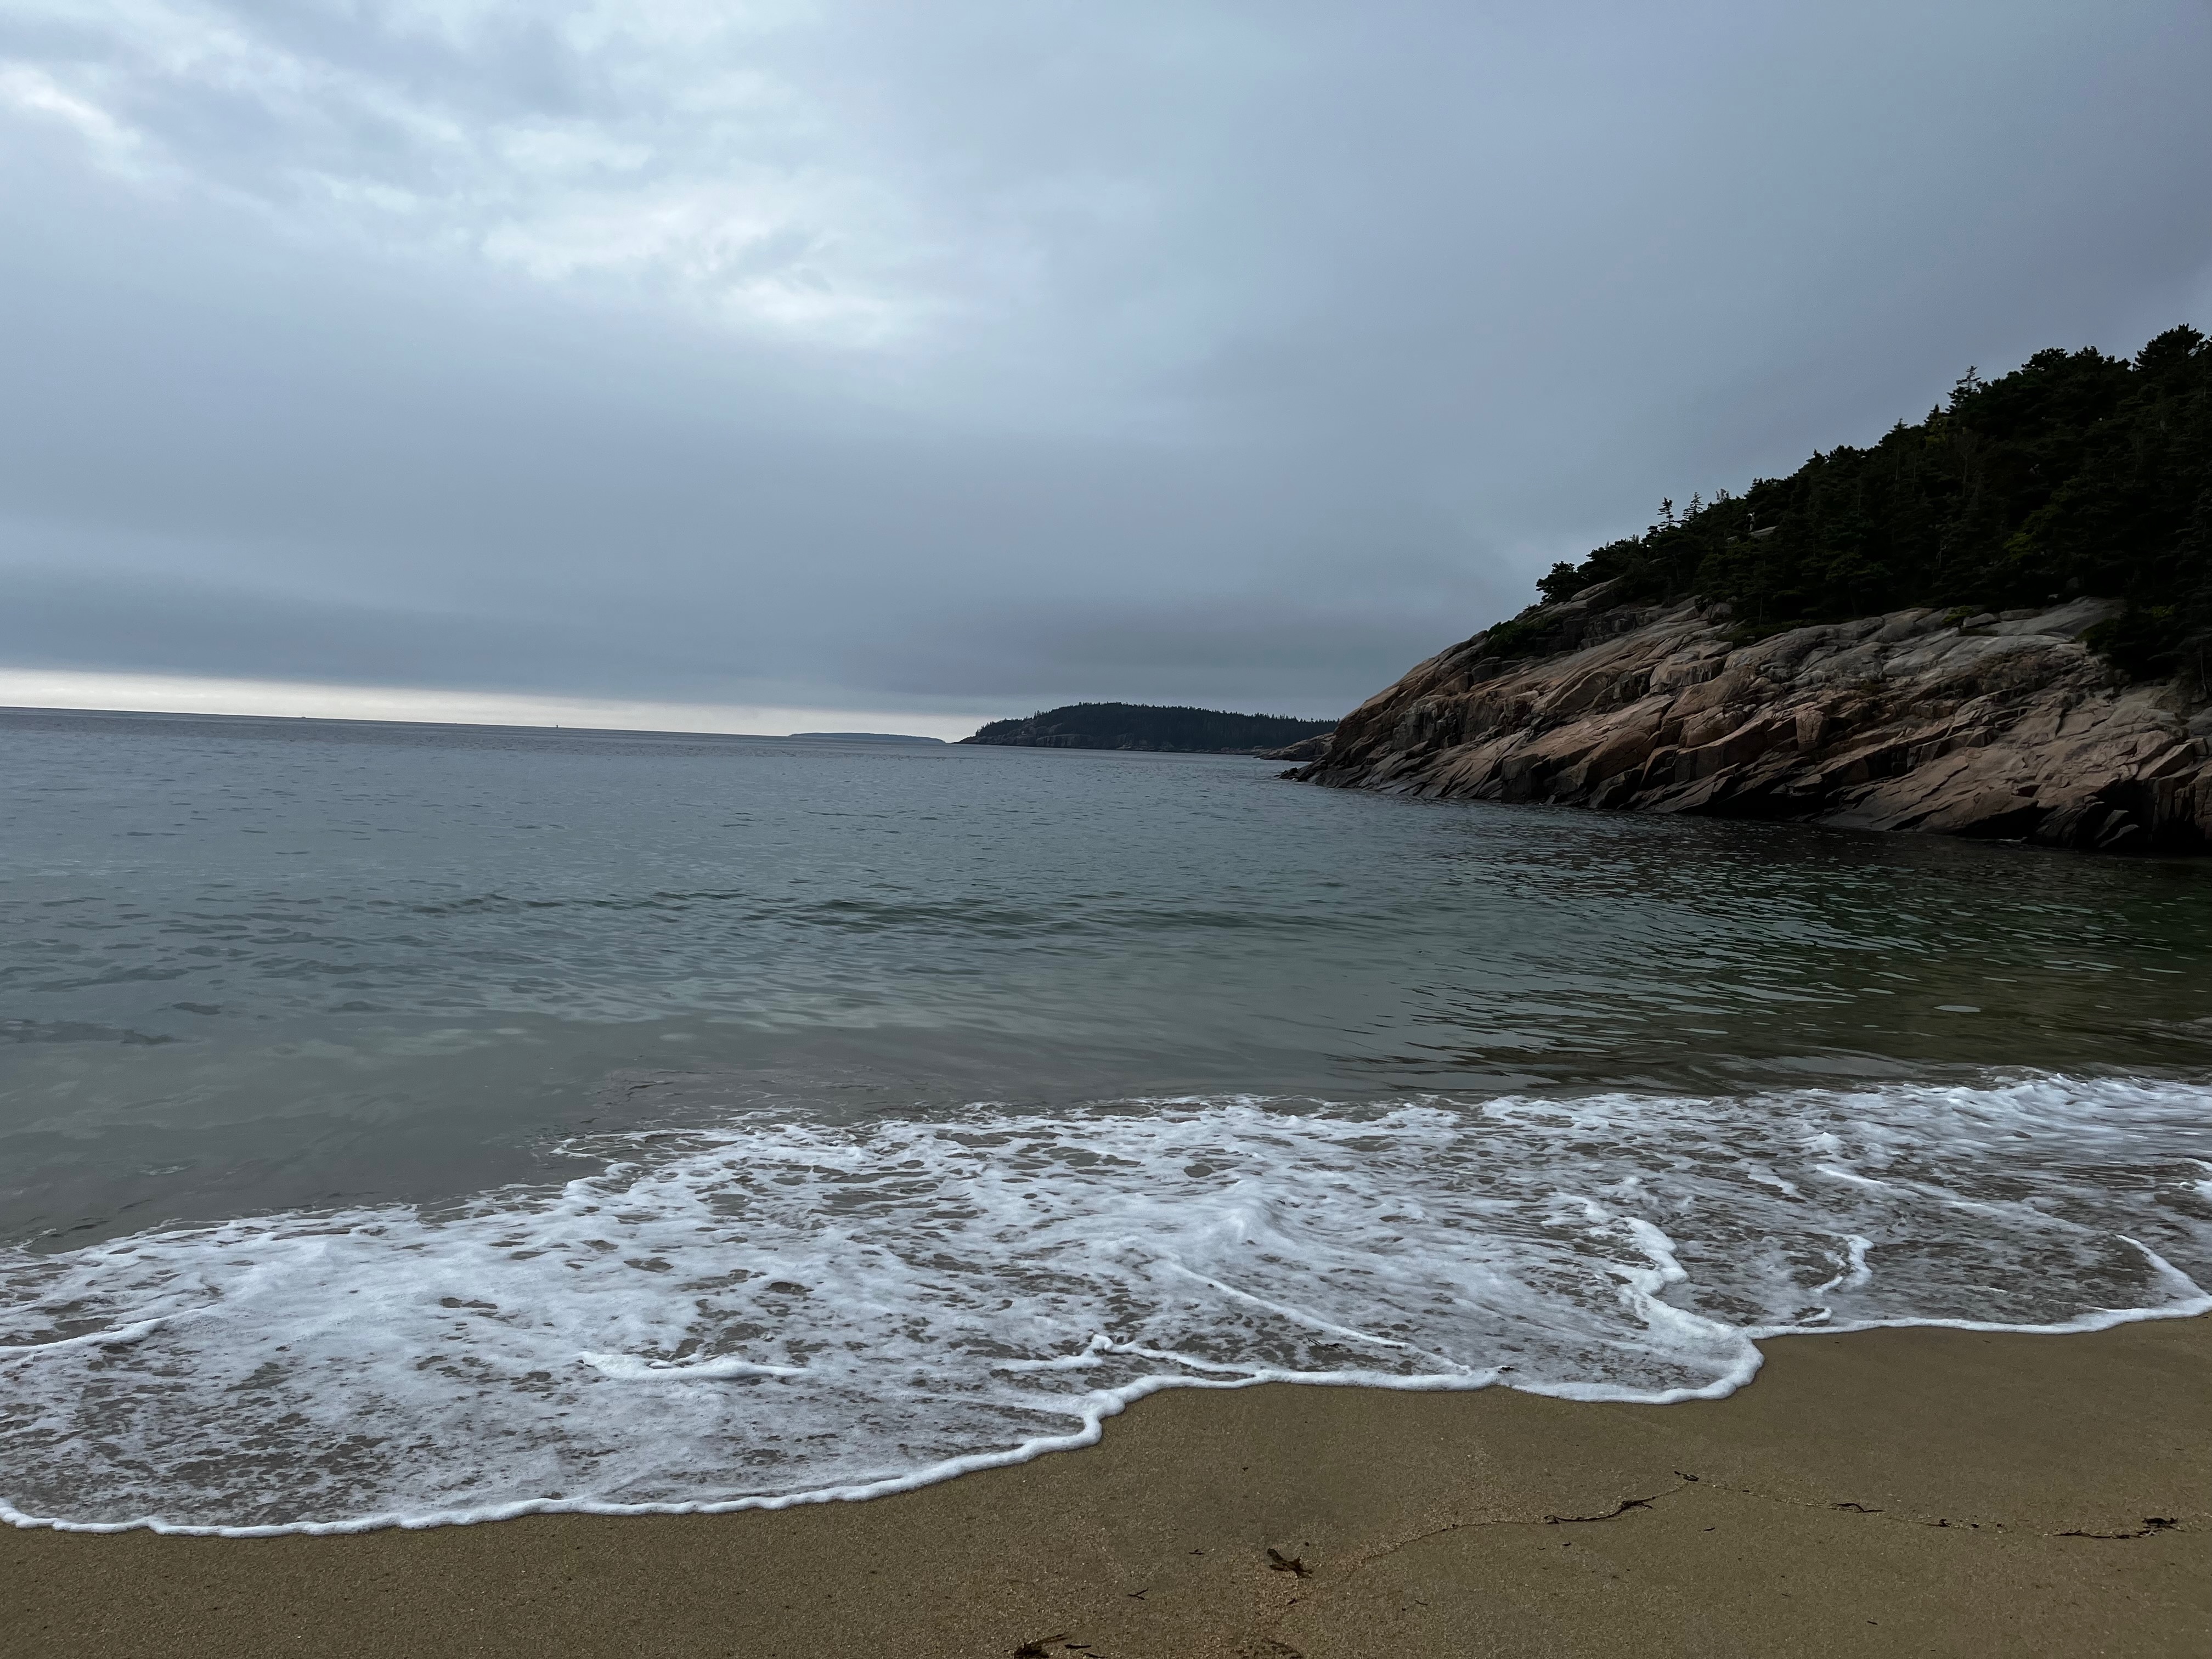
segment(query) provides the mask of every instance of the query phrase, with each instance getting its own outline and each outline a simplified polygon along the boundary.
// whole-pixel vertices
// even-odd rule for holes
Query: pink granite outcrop
[[[1692,601],[1653,607],[1609,605],[1601,586],[1473,638],[1422,664],[1345,719],[1317,759],[1284,775],[1321,784],[1413,794],[1772,819],[2028,842],[2107,852],[2201,853],[2212,849],[2212,714],[2195,686],[2127,684],[2080,638],[2118,606],[2098,599],[2001,615],[1913,611],[1802,628],[1738,644],[1725,611]],[[1498,636],[1538,654],[1506,656],[1492,646]]]

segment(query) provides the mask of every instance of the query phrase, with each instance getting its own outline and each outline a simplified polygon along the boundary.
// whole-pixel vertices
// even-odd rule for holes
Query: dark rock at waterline
[[[2193,680],[2133,684],[2080,642],[2084,631],[2118,613],[2119,602],[2092,599],[2000,614],[1912,609],[1737,642],[1724,605],[1607,605],[1607,583],[1516,618],[1508,657],[1480,634],[1420,665],[1345,719],[1316,760],[1284,775],[1319,784],[1435,797],[1554,803],[2003,839],[2115,853],[2212,852],[2212,715]]]
[[[1309,762],[1317,760],[1328,752],[1331,733],[1324,732],[1281,748],[1258,751],[1258,758],[1296,762]]]

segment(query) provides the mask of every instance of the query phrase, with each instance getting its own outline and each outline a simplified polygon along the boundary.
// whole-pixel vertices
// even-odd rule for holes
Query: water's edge
[[[461,1524],[542,1513],[701,1514],[872,1498],[1097,1443],[1106,1419],[1162,1389],[1288,1383],[1421,1390],[1514,1389],[1563,1399],[1654,1404],[1723,1397],[1752,1379],[1767,1339],[1911,1326],[2053,1335],[2212,1312],[2212,1091],[2191,1083],[2042,1077],[1986,1084],[1704,1097],[1426,1099],[1362,1109],[1221,1097],[1123,1102],[1084,1113],[1020,1114],[983,1105],[933,1120],[843,1121],[760,1108],[715,1129],[607,1137],[602,1173],[549,1188],[506,1188],[460,1206],[273,1216],[110,1241],[55,1256],[0,1252],[9,1474],[0,1515],[15,1526],[250,1537]]]

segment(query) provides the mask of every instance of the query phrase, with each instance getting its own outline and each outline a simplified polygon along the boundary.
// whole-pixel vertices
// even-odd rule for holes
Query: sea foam
[[[2063,1331],[2212,1310],[2212,1090],[2183,1083],[2036,1078],[1976,1087],[1896,1086],[1703,1098],[1622,1095],[1351,1106],[1244,1097],[1127,1101],[1048,1114],[981,1105],[952,1115],[849,1121],[796,1104],[745,1109],[716,1127],[579,1143],[605,1170],[561,1187],[501,1188],[465,1205],[273,1215],[122,1238],[58,1255],[0,1252],[0,1514],[16,1523],[248,1534],[467,1522],[551,1510],[614,1513],[708,1510],[872,1495],[1096,1440],[1103,1419],[1158,1389],[1283,1380],[1419,1389],[1516,1388],[1565,1397],[1658,1401],[1725,1395],[1753,1375],[1763,1335],[1911,1322]]]

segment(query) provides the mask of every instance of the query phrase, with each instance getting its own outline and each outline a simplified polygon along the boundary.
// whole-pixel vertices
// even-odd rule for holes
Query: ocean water
[[[1915,1322],[2063,1330],[2212,1307],[2212,868],[1783,828],[1384,799],[1291,786],[1250,759],[15,712],[0,719],[0,1515],[22,1523],[249,1532],[476,1520],[540,1510],[703,1510],[865,1495],[1095,1439],[1103,1419],[1151,1390],[1282,1379],[1667,1401],[1740,1387],[1765,1334]]]

